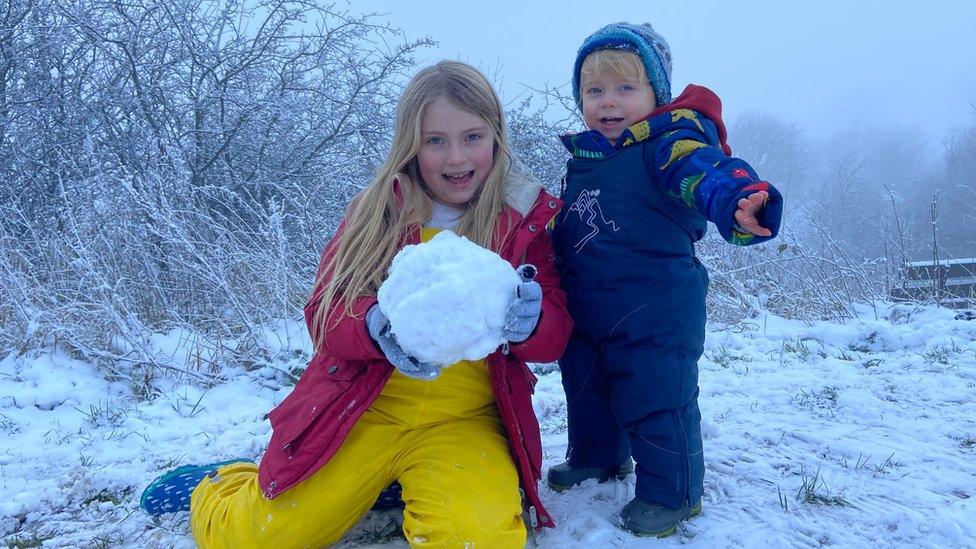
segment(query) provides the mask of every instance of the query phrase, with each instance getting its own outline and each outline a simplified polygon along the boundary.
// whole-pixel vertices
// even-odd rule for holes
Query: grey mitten
[[[413,378],[428,380],[437,378],[441,370],[440,366],[420,361],[406,352],[398,343],[391,332],[389,320],[376,303],[367,311],[366,322],[370,336],[377,344],[390,363],[403,374]]]
[[[508,342],[519,343],[527,339],[535,329],[541,313],[542,301],[542,290],[540,285],[534,281],[536,269],[532,264],[523,264],[516,269],[522,280],[516,291],[516,299],[509,305],[503,335]]]

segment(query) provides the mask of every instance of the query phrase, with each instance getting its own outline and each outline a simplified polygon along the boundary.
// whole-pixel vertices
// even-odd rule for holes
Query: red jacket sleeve
[[[325,337],[320,347],[315,350],[340,359],[385,359],[384,355],[375,345],[369,335],[365,320],[365,314],[377,300],[375,296],[361,296],[356,298],[352,305],[352,316],[347,314],[340,298],[333,299],[323,325],[315,326],[314,319],[321,305],[324,290],[324,286],[316,286],[304,309],[306,324],[314,345],[318,340],[317,336],[320,330],[325,330]],[[328,263],[335,254],[339,238],[346,226],[343,221],[332,240],[325,246],[317,271],[315,281],[317,282],[325,271]]]
[[[543,231],[529,244],[526,254],[526,262],[533,264],[537,269],[536,281],[540,284],[543,294],[542,310],[536,329],[530,337],[521,343],[510,345],[509,350],[512,355],[526,362],[551,362],[561,358],[572,331],[573,323],[567,309],[565,292],[561,289],[559,276],[555,263],[555,255],[550,236],[547,231]]]

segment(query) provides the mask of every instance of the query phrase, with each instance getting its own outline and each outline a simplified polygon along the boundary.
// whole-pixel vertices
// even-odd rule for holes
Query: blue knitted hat
[[[649,24],[636,25],[622,22],[605,26],[585,39],[577,54],[573,76],[573,92],[577,105],[581,105],[580,90],[580,74],[583,61],[589,54],[599,50],[620,50],[635,53],[641,58],[656,96],[657,107],[671,103],[671,82],[672,60],[669,46],[662,36],[655,32]]]

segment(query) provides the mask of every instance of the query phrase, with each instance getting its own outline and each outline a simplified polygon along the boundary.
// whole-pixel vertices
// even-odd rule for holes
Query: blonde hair
[[[426,107],[438,98],[445,98],[458,108],[483,118],[494,136],[493,165],[482,187],[470,200],[466,211],[459,220],[455,232],[482,246],[496,251],[501,248],[507,235],[494,235],[498,218],[504,207],[504,190],[511,164],[501,102],[488,80],[476,69],[466,64],[453,61],[442,61],[433,66],[422,69],[412,78],[402,93],[397,106],[390,152],[369,185],[352,200],[347,212],[344,231],[332,245],[336,247],[335,253],[313,286],[313,297],[320,288],[323,295],[313,321],[316,348],[320,346],[325,337],[325,321],[334,299],[342,299],[345,314],[352,315],[352,303],[360,295],[375,295],[386,274],[392,259],[407,237],[430,219],[432,212],[431,193],[421,177],[417,157],[421,144],[421,123]]]
[[[580,86],[582,87],[587,75],[594,74],[609,74],[622,78],[631,78],[650,83],[646,68],[638,55],[632,52],[622,50],[604,49],[592,52],[584,59],[580,69]],[[583,90],[578,90],[581,94]]]

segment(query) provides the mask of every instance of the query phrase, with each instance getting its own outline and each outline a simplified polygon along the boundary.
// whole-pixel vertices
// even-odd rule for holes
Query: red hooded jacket
[[[293,391],[269,415],[273,430],[271,440],[259,467],[258,480],[264,494],[271,499],[312,475],[328,463],[354,425],[381,392],[394,369],[370,338],[364,317],[377,298],[364,296],[353,301],[353,316],[345,315],[339,300],[334,301],[327,317],[328,334]],[[536,280],[543,289],[542,313],[534,333],[525,342],[510,345],[507,355],[498,349],[486,358],[499,413],[508,434],[510,449],[516,465],[530,515],[533,507],[540,527],[552,527],[553,521],[540,502],[537,484],[541,476],[542,448],[540,431],[531,400],[536,379],[525,362],[550,362],[558,359],[566,346],[572,327],[564,292],[560,289],[552,245],[545,228],[561,207],[561,202],[534,184],[512,177],[506,206],[508,215],[500,215],[496,236],[509,234],[499,254],[514,266],[529,262],[538,268]],[[321,290],[316,290],[304,309],[307,324],[314,342],[312,320],[321,304]],[[338,235],[344,230],[344,223],[325,249],[319,267],[320,274],[334,253]],[[418,231],[404,244],[419,243]]]

